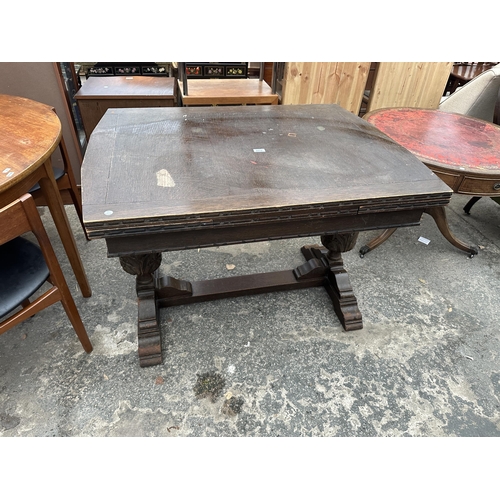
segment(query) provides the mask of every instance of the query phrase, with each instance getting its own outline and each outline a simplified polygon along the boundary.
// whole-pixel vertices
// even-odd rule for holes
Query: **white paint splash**
[[[161,169],[163,170],[159,170],[156,174],[157,178],[157,185],[161,187],[174,187],[175,183],[169,172],[165,169]]]

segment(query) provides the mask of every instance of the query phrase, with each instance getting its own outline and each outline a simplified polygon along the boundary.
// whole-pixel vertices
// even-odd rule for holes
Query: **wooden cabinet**
[[[169,77],[141,76],[112,76],[108,77],[91,77],[86,80],[75,96],[80,110],[87,139],[89,139],[92,132],[106,111],[110,108],[173,107],[177,105],[176,90],[176,79]]]

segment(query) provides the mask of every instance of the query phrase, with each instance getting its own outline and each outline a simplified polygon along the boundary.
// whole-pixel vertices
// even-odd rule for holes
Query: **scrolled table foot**
[[[161,340],[161,333],[157,306],[154,289],[147,292],[142,290],[138,295],[138,352],[140,365],[141,367],[157,365],[162,363]]]
[[[368,245],[365,245],[360,248],[359,253],[361,258],[364,258],[364,255],[372,250],[371,249]]]
[[[470,215],[470,211],[474,204],[478,202],[481,198],[482,197],[472,197],[463,208],[465,214]]]
[[[363,258],[365,254],[373,250],[379,246],[389,238],[396,230],[396,228],[390,228],[385,230],[378,236],[374,238],[369,242],[365,245],[360,248],[359,253],[361,258]]]
[[[156,297],[156,273],[161,263],[161,253],[137,255],[120,257],[120,262],[124,270],[128,273],[136,276],[136,289],[138,301],[138,354],[141,367],[157,365],[162,363],[161,342],[161,333],[159,319],[158,307]]]
[[[324,246],[316,245],[310,245],[304,246],[301,250],[305,258],[310,261],[317,262],[321,261],[327,270],[325,274],[323,285],[330,297],[335,311],[341,323],[346,331],[358,330],[363,328],[362,317],[347,272],[344,267],[341,253],[351,250],[356,244],[358,233],[338,233],[338,234],[322,236],[321,241]]]
[[[441,207],[431,207],[423,210],[433,218],[440,231],[445,238],[453,245],[457,248],[465,252],[469,253],[471,258],[479,253],[478,247],[474,245],[467,244],[458,239],[451,231],[449,227],[446,215],[445,207],[439,206]]]
[[[344,267],[341,253],[351,250],[356,244],[358,233],[338,233],[340,234],[322,236],[321,241],[327,250],[326,257],[330,268],[326,276],[324,285],[332,301],[334,309],[345,330],[349,331],[361,329],[363,328],[362,318],[353,289],[348,276],[347,272]]]
[[[363,328],[362,317],[356,298],[346,271],[344,270],[335,269],[328,272],[326,278],[324,286],[332,301],[334,309],[343,327],[347,331],[357,330]]]

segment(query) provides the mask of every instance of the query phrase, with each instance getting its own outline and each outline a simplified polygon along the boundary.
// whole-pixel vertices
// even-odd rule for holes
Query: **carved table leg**
[[[142,367],[156,365],[162,363],[160,326],[158,318],[158,308],[156,300],[156,272],[161,263],[161,253],[155,253],[151,254],[135,255],[130,256],[120,257],[120,262],[124,270],[128,273],[136,276],[136,289],[138,300],[138,350],[140,365]]]
[[[341,253],[349,251],[355,246],[358,235],[358,233],[341,233],[333,235],[326,235],[321,237],[321,241],[325,248],[315,245],[302,247],[302,253],[307,259],[314,258],[319,258],[325,261],[329,268],[325,276],[324,285],[332,300],[334,309],[345,330],[348,331],[362,329],[362,317],[357,304],[357,300],[355,296],[342,260]]]

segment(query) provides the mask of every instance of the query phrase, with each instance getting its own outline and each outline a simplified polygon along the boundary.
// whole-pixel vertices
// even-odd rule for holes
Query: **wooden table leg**
[[[470,215],[470,211],[474,204],[478,202],[481,198],[482,197],[475,196],[471,198],[463,208],[464,212],[468,215]]]
[[[329,268],[324,281],[324,286],[330,296],[335,311],[345,330],[347,331],[363,329],[361,312],[359,310],[356,298],[347,273],[343,265],[343,261],[341,255],[342,252],[350,251],[356,244],[358,233],[340,233],[338,234],[321,236],[321,241],[325,248],[317,245],[305,246],[301,249],[304,256],[309,260],[313,258],[325,260]]]
[[[478,254],[478,248],[473,245],[469,245],[463,242],[454,236],[451,231],[448,224],[445,209],[445,207],[440,206],[438,207],[431,207],[424,210],[424,212],[430,215],[435,221],[440,231],[447,240],[453,245],[461,250],[469,253],[471,257]]]
[[[377,237],[373,238],[370,242],[360,248],[359,252],[361,257],[364,257],[365,254],[373,250],[384,242],[395,232],[397,228],[391,228],[387,229]]]
[[[50,158],[40,168],[44,170],[44,175],[39,181],[40,187],[48,206],[71,265],[82,293],[84,297],[91,297],[91,290],[70,225],[59,190],[56,183],[54,176]]]
[[[156,293],[157,270],[160,266],[162,257],[160,252],[150,254],[136,255],[120,257],[120,262],[124,270],[128,273],[136,276],[136,289],[138,300],[138,350],[140,365],[142,367],[157,365],[162,363],[161,336],[158,307]]]
[[[320,286],[324,287],[332,299],[334,309],[346,332],[363,328],[362,319],[355,296],[341,257],[341,253],[351,250],[355,245],[359,233],[342,233],[324,236],[320,239],[324,246],[316,245],[304,246],[301,250],[307,262],[291,270],[262,273],[190,282],[167,276],[160,278],[158,272],[162,257],[161,253],[140,254],[120,257],[121,266],[128,273],[136,276],[136,289],[138,300],[138,348],[141,367],[162,364],[161,335],[159,316],[159,308],[164,307],[175,306],[232,297],[236,297],[277,291],[294,290]]]
[[[448,224],[445,207],[443,206],[439,206],[437,207],[430,207],[424,210],[424,212],[430,215],[434,220],[443,236],[453,245],[459,249],[470,254],[471,257],[478,254],[478,247],[464,243],[455,236],[451,231]],[[364,257],[364,255],[377,247],[388,239],[396,230],[396,228],[387,229],[362,247],[359,252],[361,257]],[[467,211],[479,198],[472,198],[464,209],[468,213]]]

